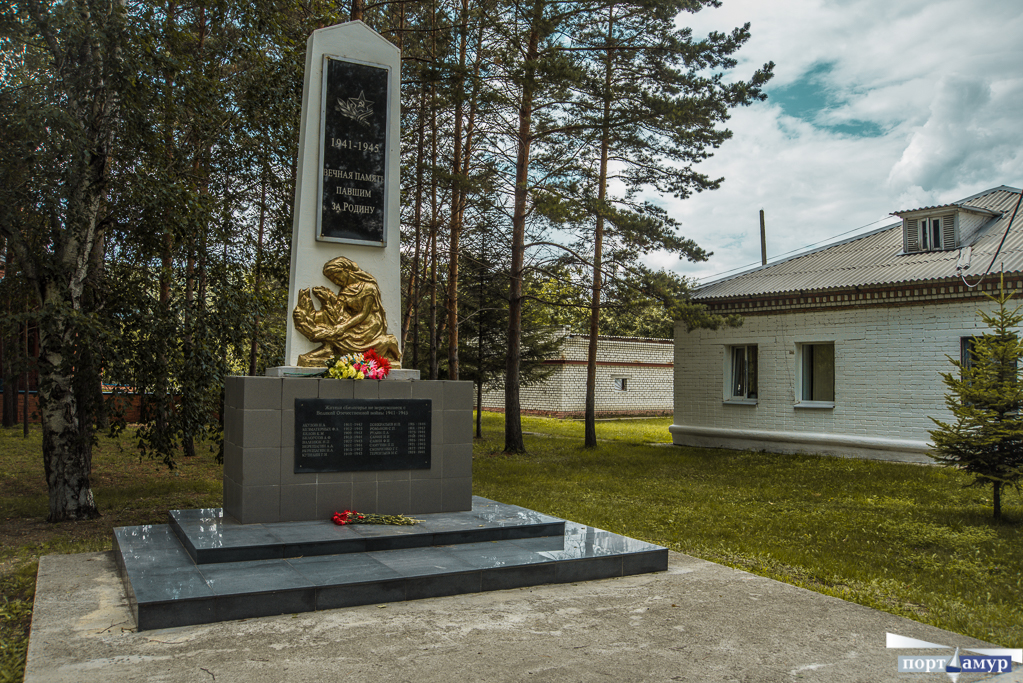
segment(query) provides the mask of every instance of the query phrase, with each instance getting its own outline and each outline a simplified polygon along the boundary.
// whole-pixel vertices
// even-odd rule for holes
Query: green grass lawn
[[[1018,492],[1004,496],[1003,524],[993,523],[989,489],[965,488],[968,479],[957,472],[938,467],[836,458],[645,445],[670,441],[667,418],[597,423],[598,449],[582,448],[582,423],[529,417],[523,420],[524,431],[574,438],[526,437],[528,455],[503,456],[503,415],[484,415],[484,437],[474,448],[474,490],[477,494],[667,546],[678,551],[736,567],[1010,647],[1023,646],[1023,623],[1018,614],[1023,592],[1023,507]]]
[[[37,425],[32,427],[28,440],[23,438],[21,428],[0,430],[0,456],[4,465],[0,472],[0,635],[0,683],[22,681],[38,558],[45,554],[90,552],[112,549],[112,528],[142,524],[166,523],[167,510],[178,508],[219,507],[222,500],[221,469],[207,445],[197,447],[198,455],[193,458],[179,458],[178,468],[170,472],[161,462],[139,459],[130,430],[117,439],[102,437],[94,449],[92,481],[94,497],[103,515],[100,519],[83,522],[50,524],[45,522],[48,500],[41,453],[41,431]]]
[[[990,490],[965,488],[966,478],[943,468],[842,459],[672,447],[669,443],[668,418],[601,422],[596,425],[600,446],[592,451],[582,448],[583,422],[523,417],[528,455],[503,456],[503,415],[484,414],[484,438],[474,448],[474,493],[661,544],[681,551],[1011,647],[1023,645],[1023,623],[1017,615],[1023,588],[1023,505],[1017,493],[1005,495],[1002,525],[991,522]],[[112,527],[165,522],[167,509],[221,506],[221,469],[206,446],[171,472],[158,462],[138,459],[130,431],[117,440],[101,437],[94,453],[93,488],[103,518],[89,522],[46,524],[47,499],[37,427],[26,441],[19,430],[0,430],[0,540],[0,683],[22,679],[38,556],[110,549]]]

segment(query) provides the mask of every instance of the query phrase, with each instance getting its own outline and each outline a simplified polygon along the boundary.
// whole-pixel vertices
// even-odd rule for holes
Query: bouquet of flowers
[[[331,520],[337,525],[361,524],[413,525],[422,521],[402,515],[363,514],[350,510],[345,510],[342,512],[335,512]]]
[[[338,379],[383,379],[390,373],[390,361],[386,358],[380,356],[372,348],[363,353],[356,353],[339,356],[327,361],[327,368],[326,376]]]

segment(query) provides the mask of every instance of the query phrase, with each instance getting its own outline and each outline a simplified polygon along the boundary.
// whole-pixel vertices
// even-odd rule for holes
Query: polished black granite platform
[[[549,583],[573,582],[667,570],[668,552],[663,547],[474,496],[471,512],[419,515],[423,522],[414,526],[335,526],[330,521],[245,525],[224,518],[220,509],[172,511],[170,524],[115,528],[114,551],[131,609],[141,630],[511,588]]]
[[[169,512],[170,527],[196,564],[201,564],[389,550],[562,535],[566,521],[523,508],[477,498],[471,512],[443,513],[420,515],[422,522],[412,526],[366,525],[339,526],[327,521],[240,525],[228,516],[225,520],[221,509],[174,510]]]

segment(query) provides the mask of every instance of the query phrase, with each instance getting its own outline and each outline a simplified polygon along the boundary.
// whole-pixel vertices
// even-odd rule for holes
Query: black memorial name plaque
[[[431,468],[431,401],[427,399],[295,399],[295,473],[427,469]]]
[[[387,160],[388,154],[389,68],[324,56],[321,113],[321,134],[320,205],[317,240],[385,246],[386,242],[385,221]]]

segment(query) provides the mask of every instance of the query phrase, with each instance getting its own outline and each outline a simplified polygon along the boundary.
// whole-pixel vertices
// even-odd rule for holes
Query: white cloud
[[[924,189],[954,187],[962,167],[979,151],[989,154],[991,146],[997,144],[990,131],[976,125],[974,118],[991,100],[991,87],[982,80],[962,77],[957,75],[942,80],[931,103],[929,116],[925,124],[914,132],[901,158],[890,171],[889,183],[898,188],[918,186]]]
[[[700,169],[712,177],[725,176],[723,189],[667,204],[683,224],[684,234],[716,254],[704,264],[674,263],[677,271],[702,278],[760,261],[758,209],[765,208],[769,259],[867,224],[873,229],[886,223],[877,221],[891,211],[958,199],[992,186],[1023,183],[1023,129],[1016,124],[1023,104],[1022,49],[1017,38],[1023,34],[1023,4],[1015,0],[777,0],[725,0],[722,7],[680,17],[698,35],[751,22],[752,39],[740,52],[736,77],[745,78],[760,64],[773,60],[778,65],[770,89],[803,83],[812,69],[830,104],[805,120],[788,115],[777,102],[770,101],[737,111],[728,125],[735,135]],[[840,124],[866,123],[880,135],[855,136]]]

